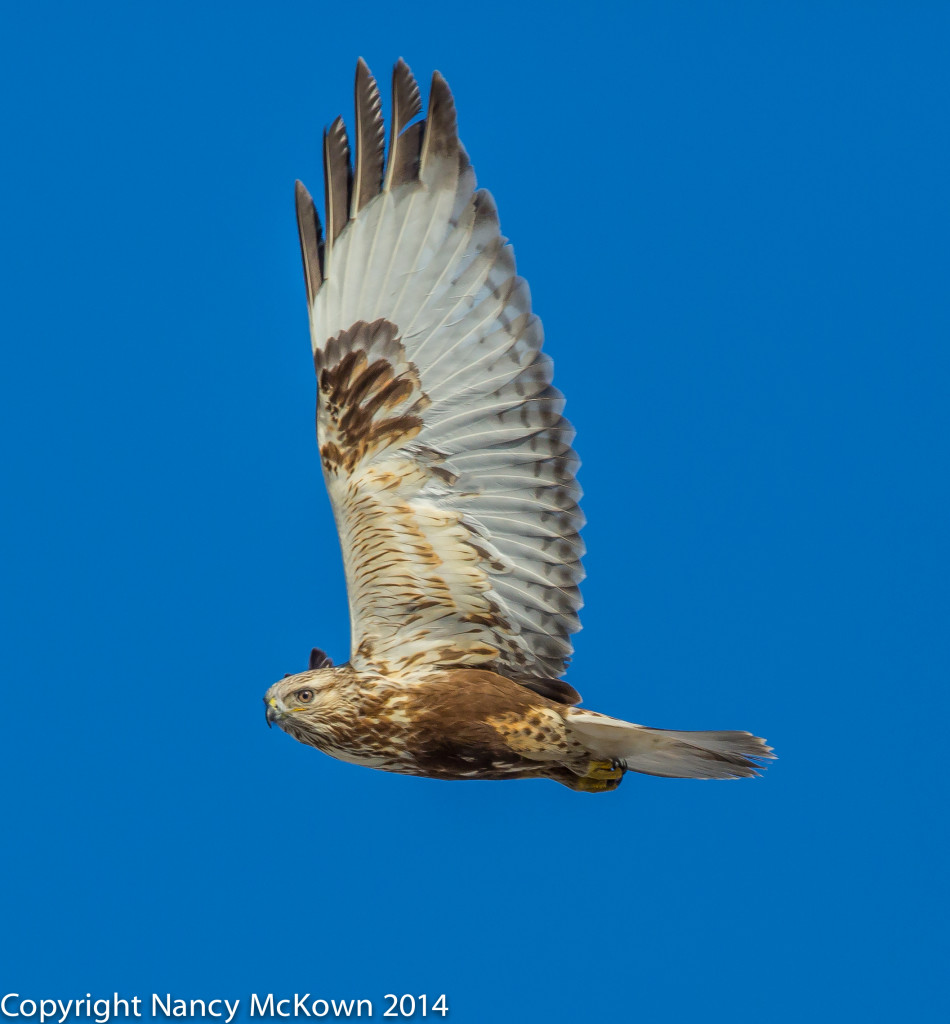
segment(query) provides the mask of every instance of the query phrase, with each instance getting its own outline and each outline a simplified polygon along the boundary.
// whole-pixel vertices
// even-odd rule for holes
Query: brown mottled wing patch
[[[319,395],[320,453],[324,468],[328,473],[352,475],[358,466],[387,448],[398,448],[417,435],[423,426],[422,413],[429,402],[421,390],[418,371],[406,361],[393,324],[384,319],[370,324],[360,323],[333,339],[315,360]]]
[[[487,192],[475,190],[475,176],[458,139],[454,100],[441,75],[433,76],[427,120],[413,120],[421,110],[417,85],[401,60],[393,77],[393,120],[386,173],[381,172],[378,90],[363,63],[357,68],[354,178],[343,122],[333,122],[326,142],[326,241],[322,250],[306,190],[297,193],[311,305],[311,330],[318,381],[318,436],[321,458],[341,538],[350,601],[353,664],[396,672],[439,666],[488,666],[563,704],[576,701],[576,691],[559,681],[572,650],[569,636],[579,628],[582,541],[572,428],[563,415],[564,398],[552,385],[552,362],[541,350],[543,333]]]

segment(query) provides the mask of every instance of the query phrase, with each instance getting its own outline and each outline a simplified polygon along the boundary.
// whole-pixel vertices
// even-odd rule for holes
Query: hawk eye
[[[300,703],[304,704],[309,703],[313,700],[314,692],[312,689],[303,689],[298,691],[297,691],[295,695]]]

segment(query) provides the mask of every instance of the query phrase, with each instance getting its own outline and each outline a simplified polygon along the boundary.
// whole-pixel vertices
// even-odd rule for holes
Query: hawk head
[[[337,685],[338,671],[323,651],[315,648],[311,651],[308,670],[294,674],[288,674],[270,687],[264,697],[266,721],[269,727],[275,723],[282,729],[301,741],[313,743],[323,730],[320,726],[332,723],[339,704],[339,691]]]

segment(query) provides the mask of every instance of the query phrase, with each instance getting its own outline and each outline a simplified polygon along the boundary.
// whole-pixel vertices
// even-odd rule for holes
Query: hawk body
[[[451,780],[543,777],[548,770],[566,761],[584,762],[582,774],[591,758],[581,743],[570,738],[560,705],[504,677],[484,670],[451,670],[433,673],[407,687],[405,678],[367,677],[348,667],[305,673],[285,679],[286,698],[279,697],[271,718],[297,738],[339,759],[399,773]],[[313,689],[318,706],[310,714],[305,706],[296,706],[292,694],[302,686]]]
[[[589,792],[615,788],[627,768],[654,774],[720,778],[753,774],[770,749],[748,733],[678,733],[647,729],[578,708],[579,696],[563,677],[572,651],[570,636],[579,628],[582,541],[573,429],[563,415],[564,397],[552,386],[552,361],[541,351],[543,333],[487,192],[476,189],[474,172],[458,139],[453,98],[441,76],[433,76],[427,117],[414,122],[421,109],[418,86],[402,60],[394,69],[391,131],[387,153],[377,85],[362,60],[357,67],[354,161],[341,118],[324,135],[326,235],[308,191],[297,182],[297,209],[317,384],[317,430],[320,459],[340,538],[351,618],[351,661],[340,668],[319,663],[272,686],[266,697],[268,719],[300,740],[341,759],[395,772],[447,779],[546,777]]]

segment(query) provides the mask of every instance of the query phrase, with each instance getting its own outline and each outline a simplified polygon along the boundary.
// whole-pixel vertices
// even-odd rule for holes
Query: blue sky
[[[20,4],[0,31],[3,227],[2,521],[4,837],[0,846],[0,990],[38,998],[161,993],[248,1001],[251,992],[371,998],[380,1017],[386,992],[446,994],[453,1022],[939,1020],[945,995],[947,619],[948,255],[948,8],[932,3],[532,5],[378,4]],[[341,565],[313,442],[313,382],[291,193],[296,176],[320,194],[319,131],[350,104],[357,55],[383,79],[401,54],[424,82],[439,67],[456,93],[462,138],[514,244],[576,425],[588,522],[584,621],[570,678],[593,708],[659,727],[751,729],[770,738],[781,758],[762,781],[704,784],[628,776],[618,794],[591,798],[548,783],[440,784],[341,765],[264,727],[260,695],[282,673],[303,668],[311,644],[345,659],[349,634]]]

